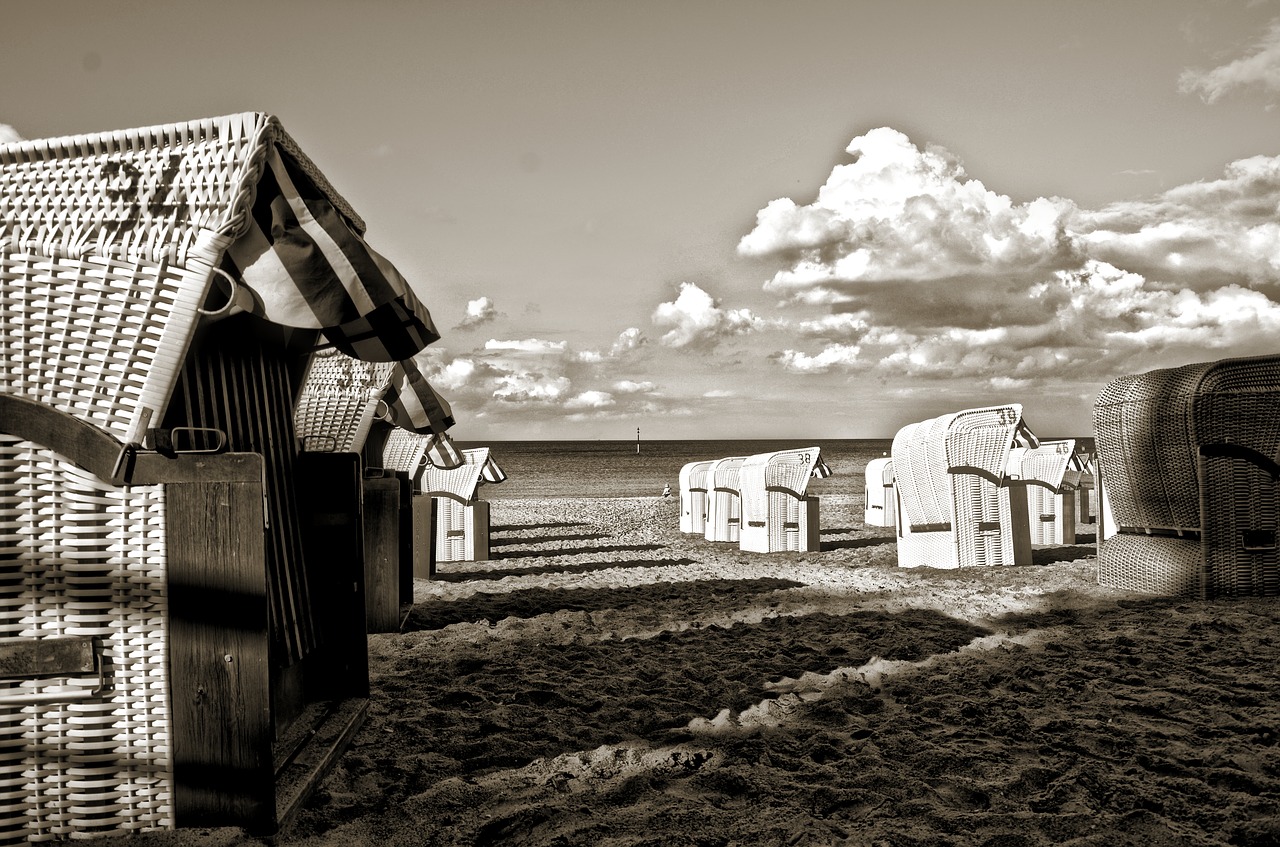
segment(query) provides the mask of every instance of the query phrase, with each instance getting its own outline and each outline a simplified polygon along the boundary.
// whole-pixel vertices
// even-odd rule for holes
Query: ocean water
[[[641,442],[638,454],[636,441],[516,441],[458,442],[461,447],[489,446],[494,459],[509,477],[501,484],[482,484],[478,496],[488,500],[555,497],[631,497],[660,495],[664,485],[671,485],[673,496],[678,496],[680,468],[690,462],[817,446],[833,474],[830,478],[810,480],[810,494],[862,494],[866,465],[873,459],[889,455],[893,439],[822,439],[812,440],[665,440]],[[1092,438],[1076,438],[1092,449]]]
[[[636,441],[522,441],[458,442],[461,447],[489,446],[493,458],[509,477],[503,483],[482,485],[478,495],[483,499],[563,497],[629,497],[661,495],[664,485],[671,485],[673,496],[678,496],[680,468],[689,462],[816,446],[833,472],[832,477],[811,480],[809,492],[820,496],[825,493],[862,493],[866,463],[890,452],[892,439],[854,440],[676,440],[641,442],[638,454]]]

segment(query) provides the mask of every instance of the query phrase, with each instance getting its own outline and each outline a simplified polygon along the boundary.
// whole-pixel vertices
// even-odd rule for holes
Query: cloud
[[[0,144],[16,142],[23,140],[21,136],[13,126],[6,124],[0,123]]]
[[[1179,80],[1179,91],[1185,94],[1199,94],[1205,103],[1213,104],[1236,89],[1254,87],[1259,87],[1268,92],[1280,92],[1280,19],[1272,21],[1266,33],[1251,47],[1246,55],[1224,64],[1208,70],[1188,69],[1181,74]]]
[[[614,396],[608,392],[596,390],[588,390],[574,396],[565,403],[565,408],[571,410],[597,409],[615,406]]]
[[[764,287],[796,301],[821,304],[860,303],[870,285],[964,279],[972,301],[988,299],[982,282],[989,279],[1032,278],[1042,272],[1070,266],[1077,262],[1065,225],[1076,207],[1062,198],[1041,198],[1019,205],[970,178],[953,155],[941,147],[916,148],[902,132],[880,127],[852,140],[846,149],[855,161],[834,168],[813,203],[802,206],[787,198],[774,200],[757,213],[756,225],[738,244],[740,255],[775,260],[784,266]]]
[[[1228,163],[1221,178],[1181,185],[1148,200],[1114,203],[1095,212],[1081,212],[1076,221],[1080,249],[1092,257],[1172,283],[1202,289],[1230,282],[1268,287],[1280,287],[1280,223],[1275,212],[1280,206],[1280,157],[1256,156]]]
[[[609,355],[614,358],[620,357],[639,349],[648,343],[648,339],[640,329],[633,327],[629,327],[621,332],[611,347]]]
[[[454,328],[459,329],[471,329],[493,321],[497,317],[498,313],[492,300],[485,295],[476,299],[470,300],[467,305],[464,317]]]
[[[756,226],[740,241],[739,252],[782,266],[763,288],[785,294],[782,310],[830,308],[822,317],[755,316],[755,326],[788,333],[771,358],[777,368],[798,375],[857,374],[889,381],[952,379],[1003,386],[1098,381],[1169,364],[1272,351],[1280,321],[1280,157],[1254,156],[1228,164],[1221,178],[1182,185],[1143,201],[1128,201],[1089,211],[1061,198],[1041,198],[1018,204],[966,177],[960,162],[940,147],[916,148],[901,133],[879,128],[851,142],[854,164],[837,166],[809,206],[777,199],[758,212]]]
[[[798,351],[788,349],[782,352],[779,357],[784,368],[789,371],[799,373],[827,372],[836,368],[847,368],[856,367],[859,363],[860,346],[856,345],[831,344],[817,354],[812,356]]]
[[[653,312],[652,321],[660,329],[666,330],[659,341],[664,345],[676,348],[710,349],[727,337],[747,333],[762,326],[763,322],[747,309],[725,310],[706,292],[695,283],[681,283],[679,294],[675,301],[662,303]]]
[[[449,401],[460,424],[472,419],[483,419],[490,424],[549,427],[562,420],[595,420],[667,414],[668,401],[659,396],[653,382],[622,379],[561,340],[527,338],[519,339],[489,339],[480,347],[457,355],[440,346],[428,347],[415,357],[426,377]],[[620,338],[635,338],[634,332],[622,331]]]

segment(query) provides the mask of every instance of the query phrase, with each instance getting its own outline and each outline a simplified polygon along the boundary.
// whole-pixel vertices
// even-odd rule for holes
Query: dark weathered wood
[[[176,823],[180,826],[238,825],[263,833],[276,829],[270,703],[270,644],[261,469],[256,482],[193,481],[166,485],[166,532],[168,539],[169,643]],[[205,458],[214,465],[223,456]]]
[[[433,520],[432,498],[419,494],[412,494],[409,500],[409,520],[407,536],[407,557],[411,564],[411,574],[412,578],[431,579],[435,573],[435,558],[433,548]]]
[[[364,562],[366,627],[368,632],[395,632],[399,627],[400,587],[400,550],[401,480],[393,476],[364,480]]]
[[[111,482],[116,477],[127,472],[127,454],[125,445],[108,433],[73,416],[36,401],[13,395],[0,393],[0,431],[41,445],[50,449],[105,481]]]
[[[490,556],[489,542],[490,538],[490,505],[488,501],[476,500],[470,504],[472,523],[471,529],[472,535],[473,561],[488,561]]]
[[[65,636],[40,638],[10,638],[0,639],[0,678],[8,679],[76,675],[95,673],[97,669],[95,654],[94,638],[90,636]]]
[[[212,481],[262,483],[263,470],[261,456],[255,453],[197,454],[168,457],[154,453],[139,453],[135,458],[132,484],[144,485],[168,483],[196,483]]]
[[[288,830],[307,799],[313,794],[366,719],[368,706],[367,698],[350,698],[333,704],[322,712],[322,717],[307,737],[277,772],[277,795],[276,816],[281,831]]]
[[[320,647],[309,660],[317,671],[308,677],[308,690],[317,700],[368,696],[368,658],[365,621],[362,468],[360,455],[347,453],[301,453],[296,460],[300,520],[303,527],[304,552],[312,588],[313,617],[320,629]]]

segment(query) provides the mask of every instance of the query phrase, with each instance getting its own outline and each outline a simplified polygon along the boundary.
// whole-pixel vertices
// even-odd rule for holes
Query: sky
[[[145,126],[248,111],[272,113],[365,220],[367,241],[397,266],[429,308],[443,337],[419,357],[433,384],[452,404],[460,440],[674,438],[887,438],[908,423],[974,406],[1021,402],[1031,429],[1044,436],[1090,435],[1092,402],[1111,378],[1161,367],[1276,351],[1280,322],[1280,8],[1279,0],[952,0],[623,0],[432,0],[149,2],[0,0],[0,140],[33,139]]]

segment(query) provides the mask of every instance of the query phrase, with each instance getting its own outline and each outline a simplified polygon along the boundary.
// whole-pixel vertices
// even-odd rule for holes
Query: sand
[[[436,580],[415,584],[415,606],[403,633],[369,636],[372,695],[368,720],[281,845],[954,845],[1272,845],[1280,843],[1280,626],[1276,600],[1186,601],[1123,593],[1097,586],[1093,545],[1036,549],[1034,566],[956,571],[898,568],[890,530],[863,526],[860,497],[824,496],[822,552],[752,555],[678,532],[677,499],[495,501],[492,562],[441,564]],[[237,829],[144,834],[124,844],[209,847],[253,843]]]

